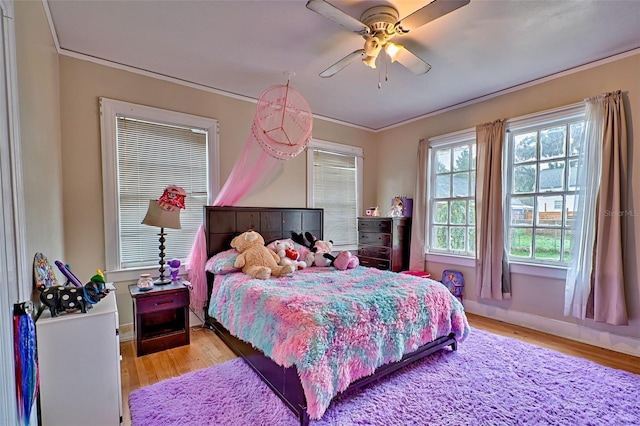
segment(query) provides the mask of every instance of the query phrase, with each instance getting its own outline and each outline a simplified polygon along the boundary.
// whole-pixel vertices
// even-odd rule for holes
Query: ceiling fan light
[[[373,69],[376,69],[376,61],[377,57],[375,56],[368,56],[363,59],[362,60],[363,63]]]
[[[366,39],[364,46],[364,50],[367,56],[377,57],[382,47],[382,42],[379,38],[375,36],[371,36]]]
[[[391,60],[391,62],[395,62],[398,57],[404,48],[403,46],[389,42],[384,46],[385,51]]]

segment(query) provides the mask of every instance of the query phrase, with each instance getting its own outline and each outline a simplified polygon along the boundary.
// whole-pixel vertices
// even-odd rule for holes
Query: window
[[[430,140],[430,167],[428,193],[429,213],[427,217],[428,222],[427,251],[433,253],[446,253],[464,256],[474,256],[476,243],[475,228],[475,180],[476,156],[475,131],[466,131],[461,133],[453,134]]]
[[[503,179],[505,198],[505,243],[510,262],[566,266],[570,255],[572,222],[576,212],[583,207],[577,205],[576,172],[582,149],[584,126],[584,105],[580,104],[510,120],[507,125]],[[427,231],[425,252],[432,254],[450,254],[475,258],[475,169],[476,161],[475,128],[437,137],[429,140],[430,156],[429,163]]]
[[[166,229],[166,259],[177,258],[184,260],[190,252],[197,229],[202,222],[203,207],[212,201],[212,195],[218,192],[218,137],[216,120],[101,98],[101,111],[105,229],[107,272],[157,267],[159,259],[158,229],[140,224],[148,208],[149,200],[159,198],[166,187],[173,184],[182,187],[188,193],[185,201],[186,209],[180,211],[181,230]]]
[[[569,261],[572,221],[577,210],[584,207],[576,205],[576,173],[582,147],[584,132],[584,106],[557,111],[552,114],[540,114],[524,120],[509,122],[506,141],[508,173],[505,184],[507,199],[505,204],[510,209],[505,214],[507,221],[505,235],[505,242],[511,261],[565,265]]]
[[[313,140],[307,150],[308,188],[308,206],[324,209],[324,238],[333,241],[335,251],[357,249],[357,217],[362,205],[362,172],[363,152],[361,148],[333,143]]]

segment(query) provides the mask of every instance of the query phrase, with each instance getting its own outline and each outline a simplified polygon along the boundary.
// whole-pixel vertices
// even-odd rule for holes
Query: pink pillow
[[[216,254],[207,261],[205,265],[205,271],[220,275],[226,274],[239,271],[242,269],[234,266],[235,261],[239,254],[239,252],[235,249],[229,249]]]

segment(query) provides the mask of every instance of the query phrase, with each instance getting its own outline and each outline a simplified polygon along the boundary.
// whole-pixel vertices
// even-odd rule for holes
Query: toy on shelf
[[[404,205],[402,200],[401,197],[397,196],[398,197],[394,197],[391,208],[387,214],[388,217],[402,217],[403,215],[404,210]]]
[[[375,217],[379,217],[380,215],[378,206],[374,206],[376,207],[369,207],[365,212],[366,216]]]
[[[48,307],[52,317],[56,317],[60,313],[73,310],[79,310],[84,313],[108,294],[108,292],[103,278],[101,282],[96,274],[91,281],[82,287],[68,286],[52,286],[44,288],[39,296],[44,306]]]
[[[182,280],[179,276],[179,270],[181,263],[179,259],[172,259],[167,262],[167,263],[170,268],[170,278],[172,282],[176,282]]]

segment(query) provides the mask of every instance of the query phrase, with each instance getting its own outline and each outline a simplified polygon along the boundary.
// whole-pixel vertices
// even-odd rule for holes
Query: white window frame
[[[213,119],[105,98],[100,98],[101,125],[102,137],[102,154],[103,194],[106,271],[110,281],[136,280],[140,273],[154,273],[159,267],[123,269],[119,266],[120,253],[118,233],[119,227],[119,207],[117,181],[117,162],[116,117],[121,116],[157,123],[185,127],[199,128],[208,132],[207,161],[208,185],[207,189],[208,197],[208,204],[212,204],[215,196],[219,191],[220,182],[219,177],[219,140],[218,121]]]
[[[428,260],[439,261],[449,261],[453,260],[457,265],[466,266],[471,266],[475,265],[475,253],[466,253],[458,251],[445,250],[437,249],[432,247],[432,241],[433,235],[432,228],[435,224],[432,215],[434,208],[434,200],[436,180],[435,178],[435,162],[434,158],[436,150],[444,148],[452,148],[459,145],[466,144],[475,146],[476,142],[476,134],[475,129],[467,129],[431,138],[428,140],[429,148],[428,179],[426,199],[427,199],[427,205],[425,234],[425,245],[424,250]],[[470,197],[464,197],[460,199],[465,199]]]
[[[550,127],[586,119],[584,102],[563,107],[508,120],[506,124],[505,153],[506,163],[503,185],[505,197],[504,207],[510,210],[513,180],[513,154],[511,144],[511,133]],[[517,265],[515,270],[521,270],[525,273],[532,269],[546,268],[552,270],[566,270],[570,263],[562,260],[562,248],[559,262],[547,259],[531,259],[509,256],[509,265]],[[534,197],[547,194],[551,195],[570,196],[576,192],[572,190],[554,191],[547,192],[538,190],[539,181],[536,183],[536,191],[529,196]],[[509,238],[511,227],[510,211],[506,211],[504,229],[506,253],[509,253]],[[532,231],[538,228],[545,229],[543,225],[536,225],[536,212],[534,212]],[[565,169],[565,180],[568,180],[569,164],[567,157],[563,157],[567,162]],[[559,229],[562,233],[572,228],[563,223]],[[556,273],[552,276],[561,278],[565,275]],[[540,164],[539,156],[534,164]],[[528,194],[518,194],[518,196],[525,196]],[[540,171],[536,171],[538,178]]]
[[[551,122],[559,120],[576,118],[585,114],[585,104],[581,102],[575,104],[514,118],[507,121],[506,126],[506,131],[513,129],[536,125],[544,121]],[[472,268],[476,266],[476,259],[468,256],[463,256],[453,253],[435,252],[429,249],[431,231],[430,214],[432,210],[431,202],[431,193],[433,189],[431,185],[427,185],[427,208],[425,232],[425,245],[424,249],[426,261],[442,263]],[[553,264],[538,262],[525,262],[519,259],[509,259],[510,273],[565,280],[567,266],[562,264]],[[450,145],[466,139],[475,139],[476,128],[472,128],[434,137],[429,139],[429,147],[436,147]],[[509,170],[506,177],[503,181],[503,188],[507,184],[511,171]],[[428,164],[429,179],[431,179],[431,164]],[[508,235],[508,229],[505,224],[505,235]],[[504,156],[508,159],[509,153],[505,152]],[[505,222],[511,218],[505,216]],[[506,151],[508,141],[504,144]]]
[[[356,189],[357,193],[356,204],[356,218],[360,215],[363,210],[363,171],[364,149],[359,147],[316,139],[312,139],[307,148],[307,206],[311,208],[314,207],[314,200],[313,155],[313,150],[323,150],[331,153],[354,156],[356,159]],[[337,250],[357,250],[357,235],[353,247],[333,247]],[[331,235],[324,235],[324,238],[331,239]]]

